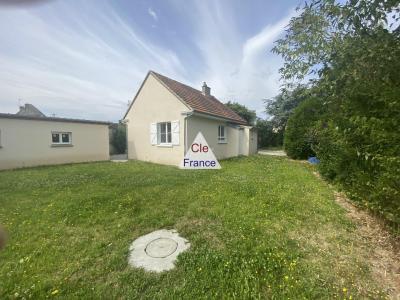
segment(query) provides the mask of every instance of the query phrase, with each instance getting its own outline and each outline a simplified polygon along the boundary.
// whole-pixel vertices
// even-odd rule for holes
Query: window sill
[[[174,146],[171,144],[157,144],[157,147],[159,147],[172,148]]]
[[[71,144],[52,144],[51,147],[56,147],[54,148],[61,147],[73,147],[73,145]]]
[[[225,141],[218,141],[218,144],[227,144],[229,142]]]

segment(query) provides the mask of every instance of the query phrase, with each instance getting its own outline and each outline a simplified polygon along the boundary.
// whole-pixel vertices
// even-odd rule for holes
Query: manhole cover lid
[[[148,243],[145,250],[147,254],[148,255],[154,258],[163,258],[169,256],[175,252],[177,248],[178,244],[173,240],[168,238],[158,238]]]

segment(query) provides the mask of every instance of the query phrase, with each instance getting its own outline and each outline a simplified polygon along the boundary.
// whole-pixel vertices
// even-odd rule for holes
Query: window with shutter
[[[179,121],[173,121],[169,122],[164,122],[152,123],[151,126],[150,134],[151,144],[154,145],[164,145],[168,146],[175,145],[179,145]]]
[[[153,123],[156,124],[156,144],[161,145],[171,145],[172,141],[171,122],[162,122],[158,123]]]

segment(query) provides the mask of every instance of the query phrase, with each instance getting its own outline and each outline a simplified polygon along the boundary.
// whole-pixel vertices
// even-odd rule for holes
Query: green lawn
[[[0,254],[0,298],[29,297],[33,298],[56,297],[83,299],[90,298],[184,298],[188,299],[211,298],[325,298],[377,298],[384,295],[372,279],[369,267],[365,262],[369,247],[358,237],[355,225],[348,220],[343,209],[334,202],[333,192],[327,184],[315,177],[311,166],[277,157],[256,156],[222,161],[222,170],[191,171],[142,162],[114,163],[108,162],[45,167],[0,172],[0,221],[9,231],[8,245]],[[162,228],[175,229],[191,242],[191,249],[180,256],[174,271],[155,274],[129,267],[127,263],[129,245],[136,237]]]

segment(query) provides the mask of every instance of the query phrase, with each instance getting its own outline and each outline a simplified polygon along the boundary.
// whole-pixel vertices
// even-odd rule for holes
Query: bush
[[[123,124],[115,124],[115,125],[111,127],[110,138],[110,146],[111,154],[125,154],[126,152],[127,145],[126,140],[126,126]]]
[[[258,131],[258,147],[260,148],[271,147],[278,147],[282,146],[283,142],[283,130],[279,130],[275,125],[274,121],[258,119],[256,125],[256,127]]]
[[[373,133],[367,133],[370,131],[372,122],[364,121],[369,127],[363,126],[357,129],[344,130],[331,122],[324,128],[320,127],[316,138],[317,142],[313,148],[321,162],[318,166],[321,175],[340,184],[351,198],[370,210],[378,213],[396,227],[400,224],[400,157],[394,154],[393,148],[397,148],[397,153],[400,153],[400,149],[398,144],[391,147],[386,146],[380,143]],[[379,131],[376,127],[374,131]],[[369,140],[370,142],[366,142],[363,140]],[[368,151],[364,150],[368,147]]]
[[[284,141],[284,148],[288,156],[295,159],[306,159],[311,156],[315,156],[315,153],[313,149],[313,144],[315,144],[316,133],[315,128],[317,122],[321,116],[323,109],[321,101],[316,98],[310,98],[299,105],[289,119],[285,130]]]
[[[350,197],[365,207],[379,214],[396,228],[400,226],[400,105],[399,97],[400,93],[400,78],[397,73],[400,68],[400,37],[394,37],[384,31],[378,31],[376,35],[350,40],[348,44],[349,49],[344,48],[344,54],[332,65],[332,69],[324,73],[326,85],[321,85],[325,91],[329,91],[329,95],[325,101],[330,102],[329,115],[330,120],[325,127],[321,121],[318,126],[317,142],[314,149],[321,162],[319,168],[322,175],[339,183],[343,186]],[[380,50],[387,47],[389,55]],[[364,51],[370,51],[370,55],[363,55]]]
[[[397,123],[397,119],[392,119],[382,116],[376,112],[374,117],[352,117],[344,119],[337,118],[324,127],[319,124],[316,137],[317,142],[313,148],[321,162],[318,167],[321,175],[342,185],[350,197],[366,208],[379,214],[396,227],[400,225],[400,133],[395,127],[387,124]],[[384,111],[384,105],[380,108]]]

